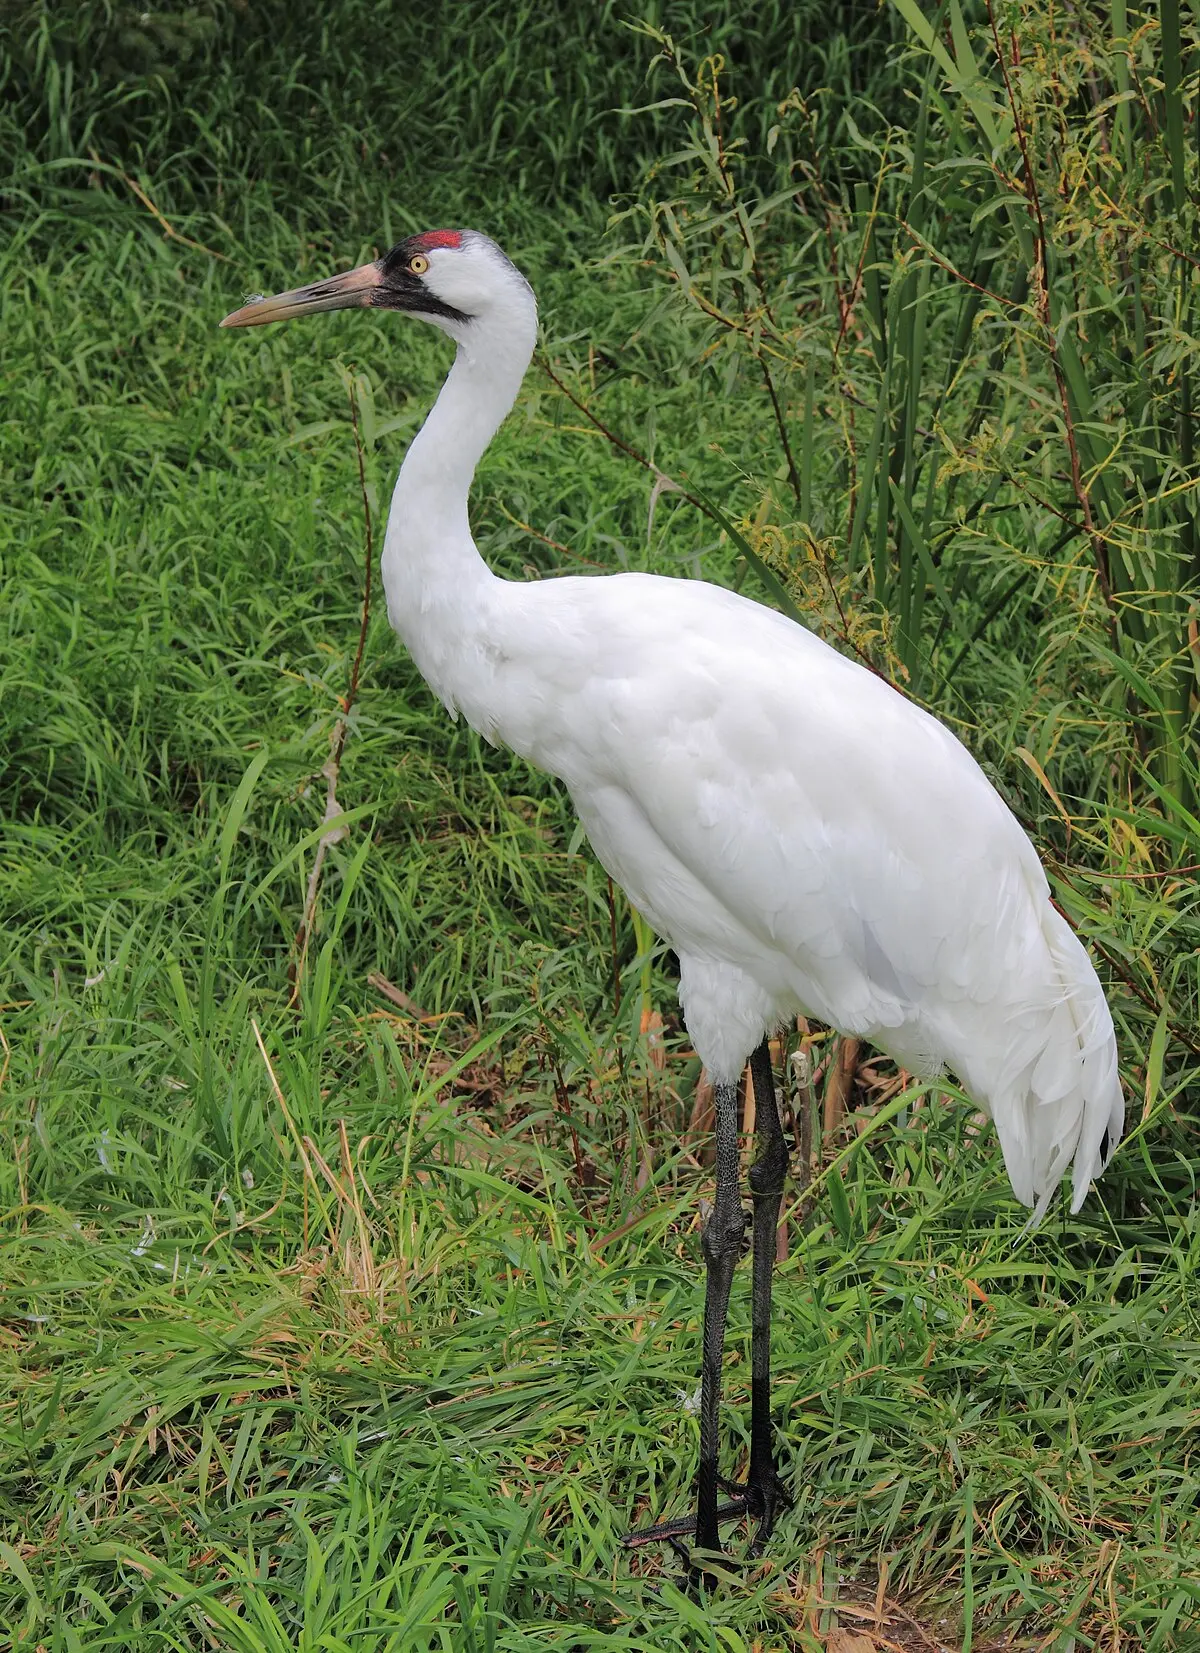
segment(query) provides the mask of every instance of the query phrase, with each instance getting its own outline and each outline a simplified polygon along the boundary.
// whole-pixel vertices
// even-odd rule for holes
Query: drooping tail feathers
[[[1124,1127],[1124,1102],[1119,1080],[1113,1023],[1100,983],[1087,952],[1061,914],[1046,901],[1041,926],[1049,970],[1041,985],[1051,991],[1050,1003],[1023,998],[1011,1016],[1011,1060],[1002,1076],[993,1076],[991,1108],[1015,1194],[1034,1211],[1031,1223],[1039,1223],[1068,1167],[1073,1171],[1072,1212],[1080,1210],[1093,1180],[1105,1169]]]

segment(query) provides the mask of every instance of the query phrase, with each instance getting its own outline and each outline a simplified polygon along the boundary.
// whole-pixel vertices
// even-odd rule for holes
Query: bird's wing
[[[987,994],[1016,964],[1001,948],[970,945],[973,935],[1005,936],[1004,910],[1046,886],[1027,839],[965,748],[944,727],[876,678],[783,617],[714,586],[631,576],[604,582],[579,582],[590,599],[603,586],[605,601],[587,603],[593,639],[587,675],[559,690],[568,731],[555,730],[563,749],[541,757],[569,783],[586,816],[589,799],[614,788],[642,815],[662,844],[751,935],[760,949],[805,962],[850,961],[860,994],[874,984],[882,994]],[[843,1027],[869,1018],[869,1007],[846,999],[837,1006]]]
[[[567,782],[600,858],[680,952],[739,966],[782,1004],[790,999],[844,1031],[864,1034],[918,1071],[948,1063],[997,1120],[1014,1186],[1024,1200],[1047,1195],[1077,1144],[1077,1195],[1099,1168],[1099,1142],[1119,1135],[1121,1112],[1110,1016],[1086,953],[1053,907],[1042,868],[1028,839],[969,753],[940,723],[783,616],[714,586],[629,575],[603,581],[561,581],[526,632],[538,645],[523,665],[512,642],[517,704],[531,721],[517,731],[521,750]]]

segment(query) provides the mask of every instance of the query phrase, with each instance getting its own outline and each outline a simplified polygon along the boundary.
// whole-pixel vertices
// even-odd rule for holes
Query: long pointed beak
[[[296,316],[343,308],[370,306],[376,290],[383,286],[383,274],[379,263],[369,263],[337,276],[267,298],[253,300],[226,316],[219,324],[223,327],[245,327],[262,325]]]

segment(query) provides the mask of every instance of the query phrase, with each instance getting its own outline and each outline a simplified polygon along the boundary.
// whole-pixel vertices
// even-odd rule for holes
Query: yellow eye
[[[415,254],[410,258],[408,266],[409,272],[415,275],[420,276],[427,272],[429,265],[429,259],[421,254]]]

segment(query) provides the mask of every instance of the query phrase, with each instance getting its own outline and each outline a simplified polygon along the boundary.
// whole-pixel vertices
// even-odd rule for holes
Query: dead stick
[[[825,1087],[823,1128],[826,1142],[830,1141],[839,1128],[845,1115],[861,1050],[861,1043],[857,1038],[843,1037],[840,1043],[838,1057],[829,1074]]]
[[[125,184],[161,227],[166,237],[221,261],[230,261],[228,255],[209,248],[176,230],[147,193],[129,174],[119,167],[103,162],[93,147],[89,154],[97,170],[108,172]]]

